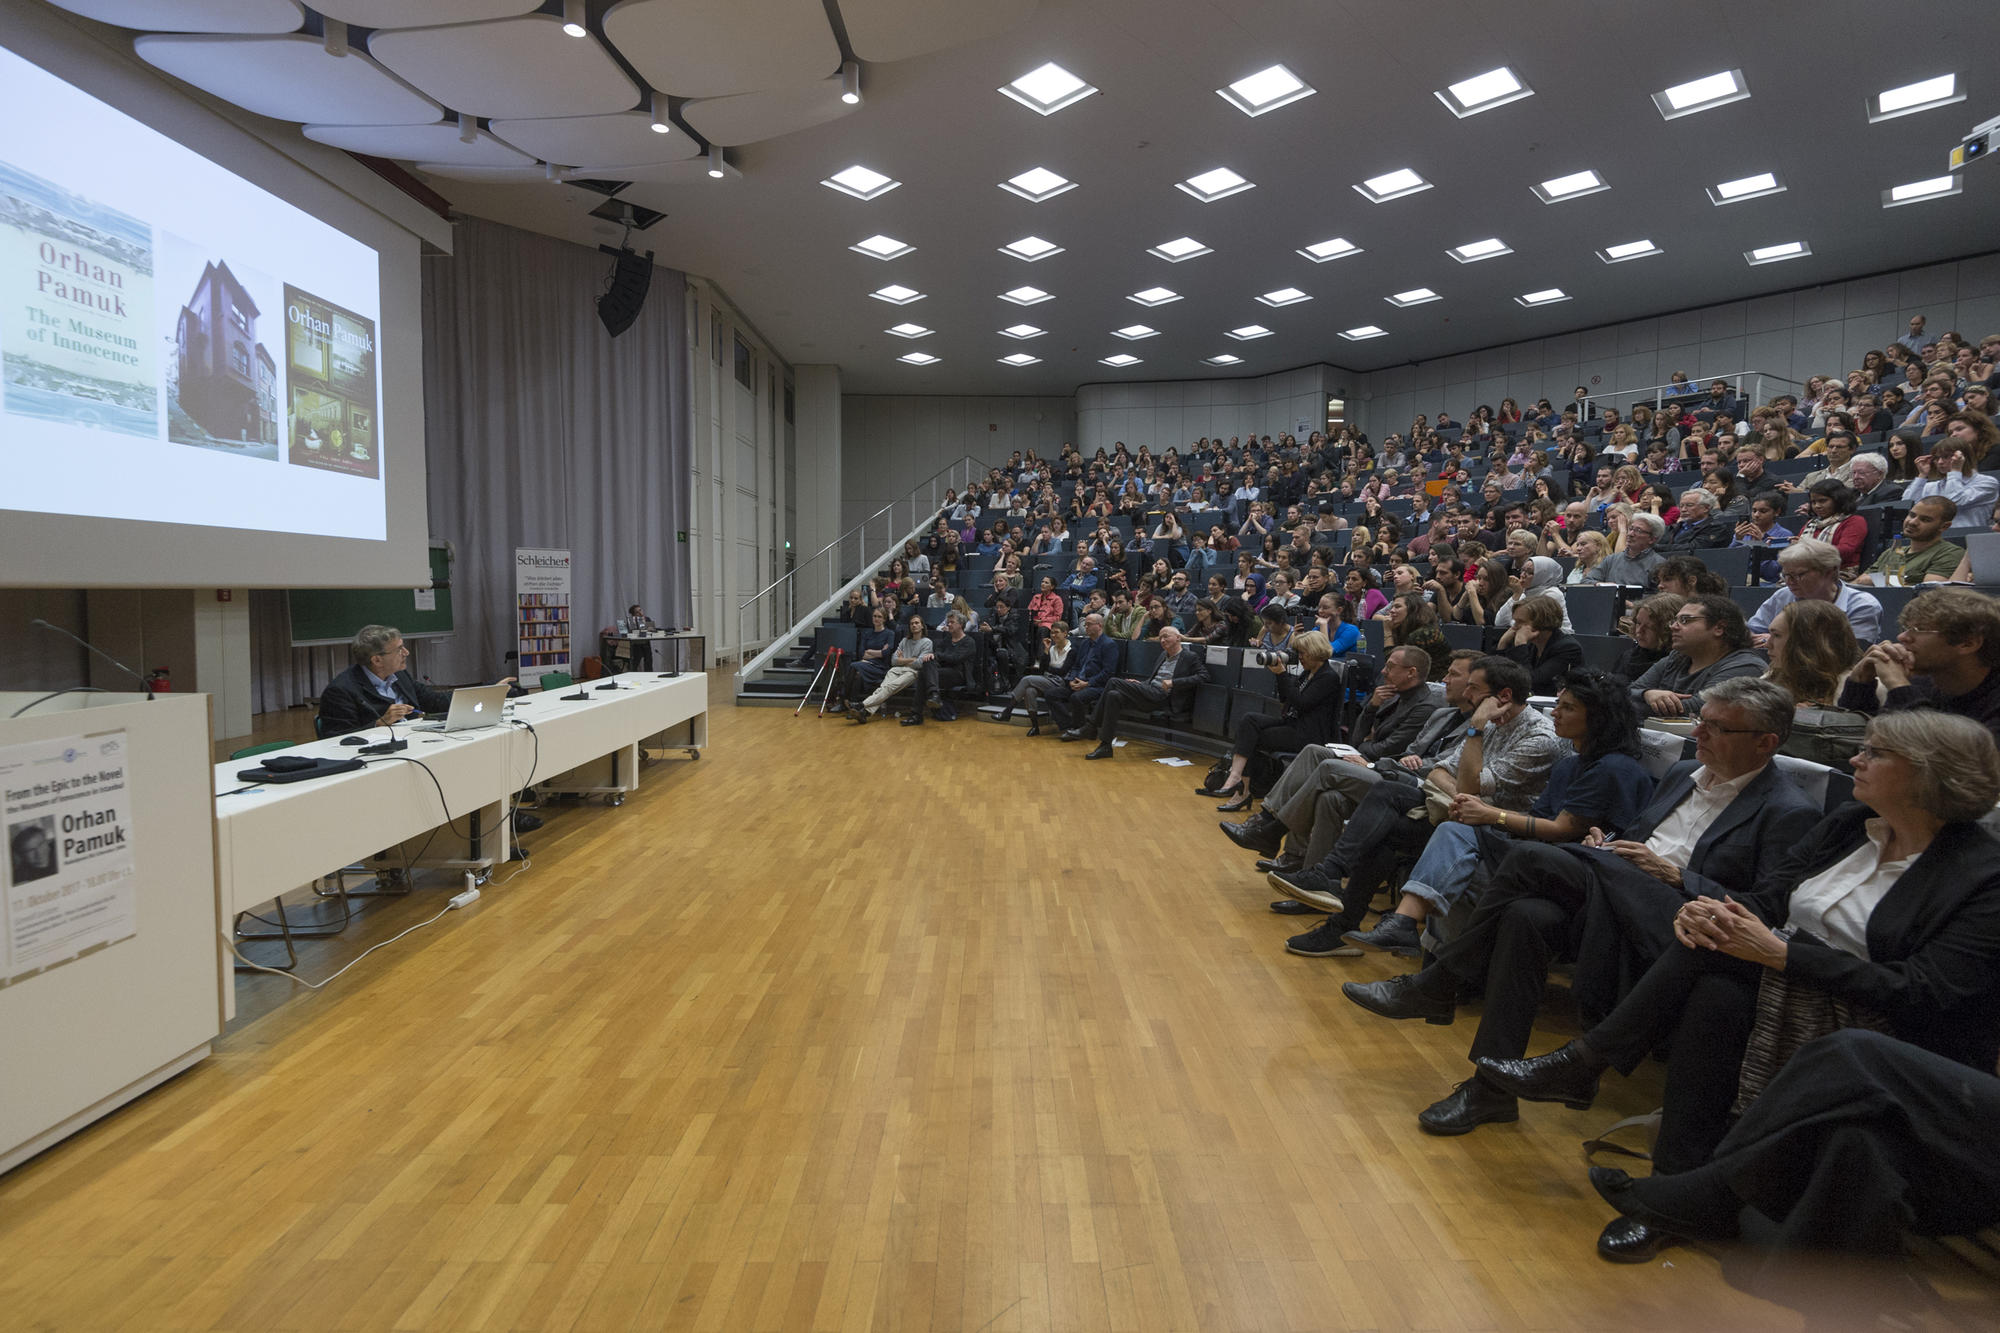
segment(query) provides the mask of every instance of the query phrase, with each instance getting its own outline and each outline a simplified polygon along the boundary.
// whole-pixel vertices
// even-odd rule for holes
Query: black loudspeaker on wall
[[[616,248],[601,245],[599,249],[614,256],[616,262],[607,287],[596,303],[599,317],[610,336],[617,337],[627,330],[639,315],[647,295],[653,270],[653,252],[649,250],[641,255],[627,248]]]

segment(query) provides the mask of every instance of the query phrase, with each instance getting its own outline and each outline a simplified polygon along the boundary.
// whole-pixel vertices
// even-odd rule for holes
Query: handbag
[[[1754,1022],[1741,1064],[1733,1116],[1742,1115],[1789,1060],[1807,1043],[1847,1027],[1880,1032],[1891,1031],[1883,1016],[1832,995],[1812,985],[1790,979],[1781,972],[1767,969],[1760,979]]]

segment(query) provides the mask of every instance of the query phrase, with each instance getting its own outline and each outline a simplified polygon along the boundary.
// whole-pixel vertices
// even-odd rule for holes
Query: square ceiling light
[[[892,260],[912,252],[915,247],[890,237],[878,234],[869,237],[849,247],[852,251],[882,260]]]
[[[1190,237],[1184,236],[1150,248],[1147,252],[1161,259],[1177,263],[1212,253],[1211,248]]]
[[[898,284],[891,284],[870,293],[873,298],[897,305],[906,305],[925,298],[924,294],[914,289]]]
[[[1954,72],[1884,91],[1867,99],[1868,120],[1872,123],[1932,109],[1964,100],[1966,93]]]
[[[1517,303],[1525,307],[1534,307],[1567,301],[1572,298],[1559,288],[1550,288],[1524,294],[1515,298]]]
[[[1648,239],[1642,239],[1629,242],[1615,244],[1596,251],[1599,258],[1606,264],[1613,264],[1663,253],[1662,249]]]
[[[1099,360],[1101,364],[1117,367],[1124,367],[1140,363],[1142,358],[1126,353],[1118,353]]]
[[[1431,184],[1410,168],[1400,168],[1366,180],[1352,187],[1372,202],[1381,203],[1423,191],[1432,188]]]
[[[1063,248],[1038,236],[1026,236],[999,248],[1000,252],[1027,262],[1036,262],[1064,252]]]
[[[1000,188],[1032,202],[1041,202],[1076,188],[1076,183],[1042,167],[1035,167],[1000,183]]]
[[[1339,336],[1346,340],[1355,341],[1365,340],[1382,336],[1386,336],[1387,331],[1379,326],[1371,325],[1365,325],[1339,332]]]
[[[934,331],[913,322],[903,322],[889,328],[885,332],[900,337],[911,339],[928,336]]]
[[[1402,307],[1407,307],[1432,302],[1441,299],[1438,293],[1426,287],[1419,287],[1394,294],[1385,298],[1390,304]]]
[[[925,366],[937,363],[941,359],[924,351],[914,351],[895,358],[901,362],[921,366]]]
[[[1239,341],[1248,341],[1258,339],[1272,335],[1274,331],[1264,326],[1257,324],[1250,324],[1226,331],[1226,336]]]
[[[1753,266],[1785,261],[1808,256],[1812,253],[1809,245],[1801,240],[1757,248],[1744,252],[1745,260]]]
[[[1962,188],[1962,178],[1953,174],[1895,186],[1882,192],[1882,207],[1889,208],[1959,194]]]
[[[1000,93],[1044,116],[1050,115],[1096,93],[1097,89],[1052,61],[997,89]]]
[[[1707,187],[1707,192],[1713,204],[1718,206],[1781,193],[1787,188],[1773,173],[1765,172],[1750,176],[1720,183]]]
[[[1460,119],[1534,95],[1533,91],[1509,68],[1501,67],[1450,85],[1434,95]]]
[[[1308,301],[1313,299],[1301,290],[1294,287],[1286,287],[1262,294],[1255,298],[1259,302],[1272,307],[1281,307]]]
[[[857,164],[835,173],[820,184],[839,192],[866,201],[875,199],[899,187],[901,183],[881,173]]]
[[[1206,364],[1221,366],[1240,364],[1244,358],[1231,354],[1225,353],[1204,359]]]
[[[1113,335],[1128,341],[1135,341],[1158,336],[1158,330],[1142,324],[1133,324],[1113,330]]]
[[[1281,64],[1276,64],[1216,90],[1218,95],[1247,115],[1255,117],[1313,95],[1316,91]]]
[[[1178,182],[1176,188],[1205,203],[1214,201],[1255,188],[1253,183],[1229,168],[1219,167]]]
[[[1154,286],[1129,295],[1126,299],[1148,307],[1156,307],[1183,299],[1178,293],[1164,287]]]
[[[1025,340],[1044,335],[1045,330],[1027,323],[1016,323],[1000,330],[1001,335],[1018,340]]]
[[[1040,363],[1041,359],[1024,352],[1016,352],[996,359],[1001,363],[1017,367],[1021,367]]]
[[[1586,170],[1547,180],[1531,188],[1532,192],[1546,204],[1577,198],[1607,190],[1609,186],[1595,170]]]
[[[1000,299],[1022,306],[1027,306],[1053,299],[1053,294],[1031,286],[1021,286],[1000,294]]]
[[[1653,99],[1664,119],[1670,120],[1722,106],[1751,96],[1741,70],[1729,70],[1673,86],[1653,94]]]
[[[1509,246],[1497,238],[1488,238],[1451,248],[1446,252],[1460,263],[1470,263],[1514,253]]]
[[[1317,263],[1322,263],[1338,258],[1360,253],[1362,249],[1343,238],[1332,238],[1315,244],[1300,248],[1297,253]]]

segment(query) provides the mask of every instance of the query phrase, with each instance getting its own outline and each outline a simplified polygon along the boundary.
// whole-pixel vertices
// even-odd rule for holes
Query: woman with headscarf
[[[1563,594],[1564,572],[1560,563],[1551,557],[1535,556],[1518,563],[1516,574],[1509,581],[1510,596],[1495,614],[1493,625],[1504,630],[1512,625],[1514,608],[1525,598],[1543,596],[1550,597],[1563,607],[1561,630],[1565,633],[1574,632]]]

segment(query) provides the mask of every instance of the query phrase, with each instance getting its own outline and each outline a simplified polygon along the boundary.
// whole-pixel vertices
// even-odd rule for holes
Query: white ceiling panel
[[[303,132],[307,138],[348,151],[397,160],[449,163],[470,166],[537,167],[536,159],[484,132],[477,132],[472,144],[462,142],[457,124],[448,122],[427,125],[391,126],[304,125]]]
[[[676,161],[694,156],[701,148],[689,134],[677,129],[661,135],[651,130],[651,117],[647,112],[634,111],[597,116],[492,121],[490,128],[500,138],[539,159],[565,164],[590,163],[608,167]]]
[[[859,109],[841,101],[841,82],[836,78],[793,88],[777,89],[688,102],[682,105],[682,118],[709,142],[733,146],[769,139],[840,118]]]
[[[323,15],[372,29],[388,29],[484,21],[524,15],[540,8],[539,0],[424,0],[419,5],[406,0],[317,0],[312,7]]]
[[[420,124],[440,120],[442,109],[357,50],[344,57],[328,56],[320,39],[308,36],[224,36],[157,34],[134,38],[134,51],[148,63],[219,98],[256,113],[283,120],[332,124]]]
[[[897,61],[976,41],[1010,29],[1031,17],[1039,7],[1039,0],[841,0],[840,9],[852,50],[859,59],[872,62]]]
[[[378,32],[369,38],[369,51],[386,66],[447,106],[485,117],[529,118],[595,115],[630,109],[640,100],[640,91],[594,36],[575,38],[564,34],[560,18],[542,13],[490,22]]]
[[[603,33],[652,87],[683,97],[715,97],[795,85],[836,72],[841,64],[841,52],[829,26],[821,0],[621,0],[604,14]]]
[[[248,34],[283,34],[297,31],[304,21],[304,11],[294,0],[50,0],[62,9],[100,22],[149,31]]]
[[[413,164],[413,169],[422,175],[480,184],[501,185],[549,185],[543,166],[538,164],[527,166],[482,166],[443,162],[421,162]]]

